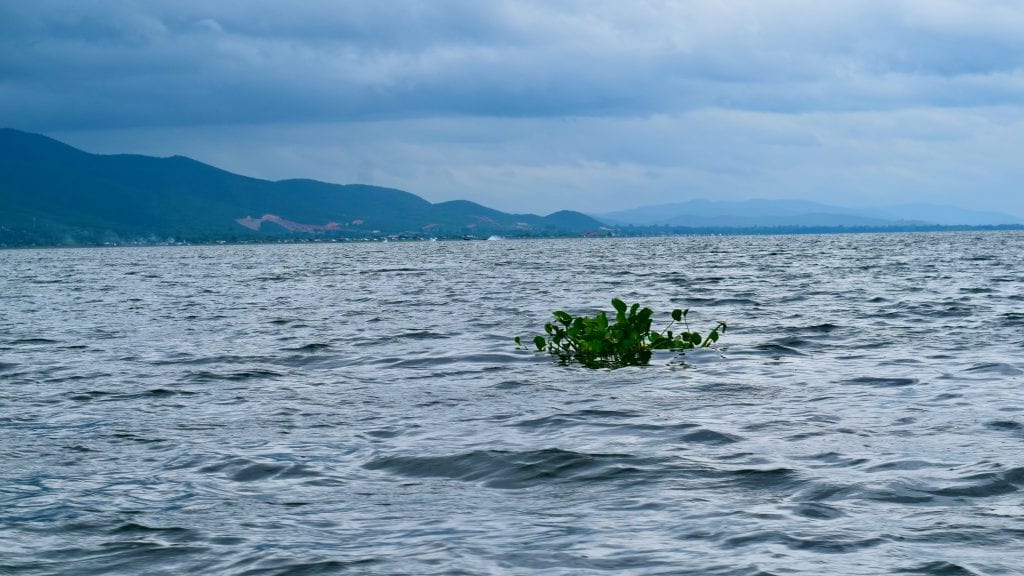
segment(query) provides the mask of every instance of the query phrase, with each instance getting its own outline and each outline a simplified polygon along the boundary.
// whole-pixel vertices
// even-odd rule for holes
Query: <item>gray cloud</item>
[[[766,0],[527,1],[413,0],[285,3],[267,0],[233,2],[96,0],[88,3],[36,0],[0,4],[0,117],[6,125],[55,134],[90,150],[188,154],[242,173],[274,178],[309,176],[338,182],[366,181],[405,188],[436,200],[464,196],[507,209],[614,208],[700,196],[799,196],[852,203],[874,199],[961,200],[1024,212],[1013,187],[1022,175],[1009,151],[1020,150],[1024,95],[1024,3],[995,0]]]
[[[171,3],[37,2],[0,8],[3,27],[0,111],[51,128],[352,120],[444,116],[639,116],[714,107],[775,111],[895,109],[904,107],[992,105],[1019,101],[1024,95],[1024,7],[1002,2],[827,2],[502,2],[308,2],[293,6],[276,2],[210,3],[185,0]]]

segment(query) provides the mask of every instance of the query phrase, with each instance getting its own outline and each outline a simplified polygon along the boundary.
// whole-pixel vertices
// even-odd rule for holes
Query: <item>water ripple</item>
[[[125,574],[636,574],[752,575],[1015,574],[1024,555],[1022,350],[1020,278],[1024,278],[1024,233],[966,233],[827,236],[621,239],[0,251],[0,575]],[[655,354],[650,366],[594,371],[514,348],[512,337],[538,334],[553,308],[586,315],[608,307],[612,296],[651,305],[661,323],[673,307],[690,308],[690,327],[703,331],[721,319],[730,324],[719,349]]]

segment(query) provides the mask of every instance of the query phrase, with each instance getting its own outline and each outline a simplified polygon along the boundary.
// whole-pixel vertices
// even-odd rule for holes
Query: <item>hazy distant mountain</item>
[[[598,229],[602,224],[578,212],[558,212],[546,217],[529,214],[508,214],[464,200],[434,204],[405,191],[364,185],[339,185],[309,180],[267,181],[233,174],[185,157],[158,158],[136,155],[98,155],[87,153],[44,136],[0,128],[0,244],[89,244],[143,240],[232,241],[272,237],[319,236],[356,237],[393,234],[433,236],[469,235],[527,235],[577,233]]]
[[[947,225],[970,225],[974,226],[987,225],[1018,224],[1024,222],[1024,218],[1004,213],[996,212],[970,210],[951,206],[916,203],[910,203],[876,208],[871,211],[881,217],[896,220],[918,220],[932,224]]]
[[[874,208],[848,208],[801,200],[777,200],[756,199],[741,201],[690,200],[686,202],[642,207],[630,210],[593,215],[597,219],[611,224],[648,226],[659,225],[712,228],[790,227],[794,226],[817,227],[882,227],[898,225],[987,225],[1020,224],[1024,219],[1007,214],[975,211],[948,206],[924,204],[907,204]]]

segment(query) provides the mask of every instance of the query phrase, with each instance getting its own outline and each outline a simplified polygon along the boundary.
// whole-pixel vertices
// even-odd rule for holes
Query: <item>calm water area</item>
[[[1024,574],[1024,234],[1017,232],[163,247],[0,251],[0,575],[626,574],[761,575]],[[660,326],[674,307],[689,307],[691,327],[704,331],[720,319],[730,324],[717,349],[655,354],[650,366],[595,370],[558,363],[546,354],[514,349],[512,337],[537,335],[555,308],[575,314],[609,310],[612,296],[653,307]]]

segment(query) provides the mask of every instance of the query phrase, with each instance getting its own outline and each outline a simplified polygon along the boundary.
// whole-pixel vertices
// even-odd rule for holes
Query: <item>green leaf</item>
[[[710,344],[718,341],[720,334],[725,332],[726,324],[720,321],[702,342],[699,332],[690,332],[688,327],[677,335],[668,329],[672,324],[659,331],[651,329],[654,311],[637,303],[628,306],[622,299],[614,298],[612,304],[616,311],[613,322],[603,310],[592,317],[583,316],[575,317],[561,310],[553,312],[554,321],[545,324],[545,331],[549,337],[538,336],[533,339],[537,349],[557,355],[561,363],[576,362],[588,367],[615,367],[648,363],[652,350],[669,349],[680,351]],[[674,309],[671,313],[672,322],[685,321],[689,309]],[[516,346],[522,346],[521,338],[515,337]]]

